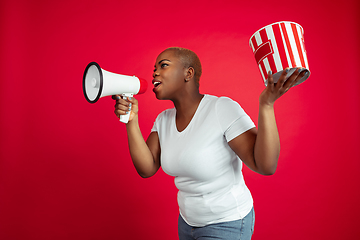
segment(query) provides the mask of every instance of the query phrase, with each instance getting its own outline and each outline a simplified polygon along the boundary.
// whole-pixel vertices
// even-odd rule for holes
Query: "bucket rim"
[[[254,35],[253,33],[249,40],[249,45],[251,48],[251,40],[254,36],[256,34],[260,31],[264,29],[273,25],[279,24],[282,23],[291,23],[299,26],[302,30],[303,31],[304,31],[302,26],[298,23],[291,21],[277,21],[279,22],[275,22],[267,25],[261,28],[254,32]]]

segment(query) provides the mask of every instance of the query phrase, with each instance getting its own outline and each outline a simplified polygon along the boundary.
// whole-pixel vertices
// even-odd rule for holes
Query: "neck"
[[[196,111],[198,106],[202,99],[204,95],[199,93],[199,90],[195,93],[191,94],[187,94],[179,99],[173,101],[177,113],[176,116],[177,119],[182,118],[192,118],[192,117]]]

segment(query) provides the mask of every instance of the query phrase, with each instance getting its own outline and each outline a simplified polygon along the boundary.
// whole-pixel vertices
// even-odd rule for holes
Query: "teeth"
[[[157,82],[159,81],[153,83],[154,87],[157,87],[160,83],[161,85],[161,82]]]

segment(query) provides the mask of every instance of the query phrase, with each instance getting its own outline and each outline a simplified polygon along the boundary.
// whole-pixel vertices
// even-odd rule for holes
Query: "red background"
[[[271,1],[80,1],[20,1],[1,0],[0,5],[0,74],[0,239],[177,239],[177,215],[176,190],[172,179],[160,170],[153,178],[141,179],[133,167],[128,153],[125,126],[119,122],[113,113],[113,101],[108,97],[100,99],[95,105],[87,103],[82,92],[82,76],[87,63],[97,61],[104,70],[147,78],[150,82],[155,59],[162,50],[173,45],[193,49],[202,60],[203,72],[200,90],[204,93],[231,97],[238,102],[257,123],[258,97],[264,86],[248,42],[251,35],[265,25],[282,20],[295,21],[302,25],[312,75],[306,82],[294,88],[277,102],[275,107],[282,147],[278,170],[274,176],[261,176],[244,167],[245,179],[255,199],[256,225],[253,239],[354,239],[360,236],[359,219],[360,210],[359,171],[359,108],[359,15],[360,3],[356,0],[334,1],[303,0],[299,2],[278,0]],[[147,137],[156,116],[164,109],[172,106],[170,102],[158,101],[150,90],[136,98],[140,101],[140,122],[143,134]]]

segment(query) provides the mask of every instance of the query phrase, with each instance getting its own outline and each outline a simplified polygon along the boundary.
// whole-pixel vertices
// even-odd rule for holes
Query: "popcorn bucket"
[[[271,70],[273,74],[273,78],[275,83],[277,82],[282,72],[286,68],[291,68],[287,76],[288,77],[299,67],[306,69],[309,73],[301,79],[299,81],[296,85],[298,85],[306,80],[310,75],[309,66],[303,37],[304,33],[303,28],[298,24],[293,22],[283,21],[281,22],[274,23],[260,29],[251,36],[249,43],[252,49],[265,85],[267,85],[268,72]]]

